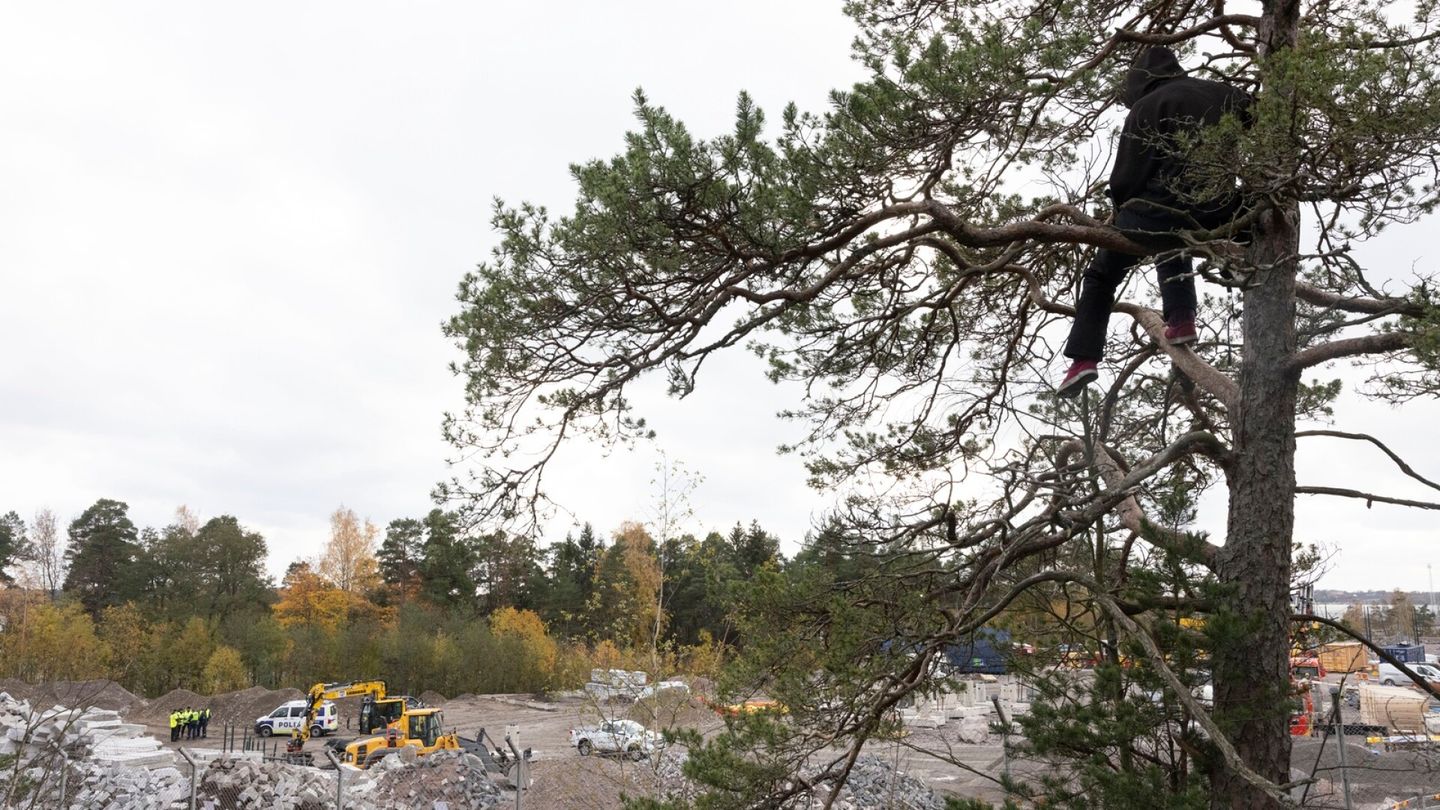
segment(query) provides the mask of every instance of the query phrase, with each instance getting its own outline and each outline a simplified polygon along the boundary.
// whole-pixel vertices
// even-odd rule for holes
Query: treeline
[[[657,542],[639,523],[626,523],[604,537],[589,525],[548,546],[518,535],[469,531],[456,513],[436,509],[423,517],[394,520],[383,530],[344,507],[332,514],[330,536],[317,558],[292,562],[278,584],[266,576],[266,539],[227,514],[202,522],[182,506],[171,526],[138,529],[123,502],[102,498],[69,523],[63,535],[53,514],[44,510],[28,523],[12,512],[0,520],[0,559],[8,587],[0,595],[0,675],[32,681],[108,677],[137,693],[154,696],[178,687],[213,693],[259,684],[270,688],[381,675],[405,692],[512,692],[579,687],[593,666],[624,666],[671,672],[712,673],[726,654],[744,643],[731,620],[747,586],[762,570],[785,567],[777,539],[755,523],[700,537],[686,535]]]

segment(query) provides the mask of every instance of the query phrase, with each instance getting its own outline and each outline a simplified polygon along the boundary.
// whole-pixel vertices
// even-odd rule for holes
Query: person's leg
[[[1158,284],[1162,302],[1162,314],[1166,323],[1171,323],[1176,317],[1193,318],[1197,309],[1197,297],[1191,258],[1183,254],[1159,262],[1156,267]]]
[[[1162,314],[1167,327],[1165,334],[1166,340],[1172,344],[1182,344],[1192,342],[1196,339],[1195,320],[1197,308],[1197,297],[1191,260],[1188,255],[1181,254],[1158,263],[1156,269],[1162,302]]]
[[[1099,361],[1103,356],[1105,336],[1116,290],[1132,267],[1140,261],[1140,257],[1100,248],[1082,278],[1081,289],[1076,305],[1076,316],[1064,350],[1065,356],[1075,360]]]

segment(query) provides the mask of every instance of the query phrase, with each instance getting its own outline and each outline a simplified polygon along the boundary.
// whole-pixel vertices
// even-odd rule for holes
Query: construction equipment
[[[358,696],[363,698],[358,725],[361,735],[367,735],[384,728],[403,718],[409,710],[422,707],[423,703],[413,696],[388,696],[385,681],[376,679],[337,683],[318,683],[312,686],[308,693],[304,721],[297,730],[293,743],[297,752],[311,736],[318,710],[326,701]]]
[[[406,710],[405,714],[386,728],[384,734],[356,740],[346,745],[340,757],[341,763],[365,770],[386,758],[412,750],[416,756],[424,756],[438,751],[457,750],[476,755],[492,777],[505,777],[515,786],[521,778],[520,762],[529,762],[532,753],[528,748],[521,752],[511,745],[512,754],[495,744],[482,727],[475,738],[462,737],[454,728],[448,733],[443,732],[443,712],[437,708],[426,707]]]
[[[530,760],[531,750],[518,751],[512,743],[509,755],[491,740],[482,727],[475,739],[462,737],[453,728],[448,734],[443,731],[443,713],[414,697],[388,695],[384,680],[372,679],[340,683],[317,683],[309,690],[306,719],[287,746],[287,754],[298,761],[310,761],[310,756],[301,753],[304,742],[309,738],[315,712],[325,701],[358,696],[363,698],[358,725],[361,738],[350,741],[334,741],[331,747],[338,752],[340,763],[358,768],[367,768],[388,756],[396,755],[408,749],[421,756],[443,750],[457,750],[476,755],[491,775],[507,777],[513,785],[523,772],[521,762]]]

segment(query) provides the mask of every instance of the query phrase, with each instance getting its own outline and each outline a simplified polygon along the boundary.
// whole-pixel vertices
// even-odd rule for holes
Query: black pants
[[[171,741],[174,742],[179,740],[180,726],[171,726]]]
[[[1103,249],[1098,250],[1082,280],[1080,295],[1076,304],[1076,315],[1064,352],[1065,356],[1075,360],[1101,360],[1104,354],[1104,343],[1115,292],[1133,267],[1141,262],[1144,257]],[[1176,313],[1187,312],[1193,315],[1197,302],[1191,259],[1187,254],[1172,255],[1156,264],[1157,279],[1161,294],[1163,315],[1167,322]],[[1173,232],[1182,227],[1142,216],[1121,207],[1115,215],[1114,226],[1135,241],[1157,253],[1180,248],[1184,244]]]

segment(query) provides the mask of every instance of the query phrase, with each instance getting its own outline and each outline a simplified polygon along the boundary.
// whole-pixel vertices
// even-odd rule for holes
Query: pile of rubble
[[[502,801],[502,791],[489,777],[481,760],[476,756],[459,752],[442,751],[423,757],[388,757],[364,775],[365,779],[346,791],[347,807],[365,808],[432,807],[437,802],[443,802],[453,810],[486,810],[509,804],[510,800]]]
[[[946,802],[922,781],[898,771],[884,760],[868,755],[859,757],[831,807],[838,810],[944,810]],[[685,777],[682,770],[686,757],[682,755],[664,757],[655,763],[658,782],[658,797],[665,800],[694,801],[702,791]],[[819,782],[815,795],[788,806],[821,809],[829,795],[828,787]],[[811,780],[818,774],[812,771],[803,775]]]
[[[40,806],[82,810],[104,807],[113,810],[167,810],[190,798],[190,770],[141,726],[123,722],[118,713],[108,709],[35,708],[0,691],[0,754],[14,756],[13,765],[0,770],[0,806]],[[344,806],[353,810],[386,810],[397,807],[431,807],[441,802],[453,810],[489,810],[502,804],[501,789],[491,781],[480,758],[459,752],[442,752],[419,758],[409,747],[367,772],[323,770],[306,766],[264,761],[257,755],[195,750],[199,771],[195,793],[202,807],[207,800],[224,807],[271,807],[289,810],[327,810],[336,806],[337,794],[343,790]]]
[[[169,810],[189,797],[189,780],[175,767],[151,769],[136,767],[115,767],[81,760],[68,762],[63,804],[57,801],[55,805],[70,810],[89,810],[93,808],[114,808],[126,810]],[[48,787],[47,794],[59,799],[60,789],[57,777],[40,782]]]
[[[889,810],[894,807],[909,810],[944,810],[946,802],[932,791],[924,782],[895,770],[891,765],[876,757],[864,756],[858,758],[836,800],[831,806],[837,810]],[[824,807],[825,795],[812,797],[811,807]]]
[[[0,773],[0,784],[7,806],[30,800],[33,805],[77,808],[115,807],[130,810],[159,810],[188,795],[189,783],[175,766],[175,755],[146,733],[143,726],[123,722],[118,713],[110,709],[53,707],[35,710],[30,703],[0,691],[0,754],[15,757],[13,766]]]
[[[221,806],[299,808],[335,807],[337,792],[336,773],[305,766],[261,761],[251,758],[221,758],[210,762],[201,774],[197,794],[199,798],[216,800]]]

